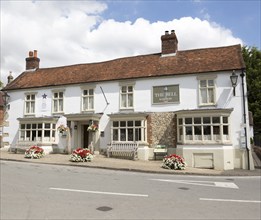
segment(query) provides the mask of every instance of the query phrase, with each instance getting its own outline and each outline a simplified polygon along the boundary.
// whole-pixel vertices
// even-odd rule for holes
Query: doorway
[[[83,146],[84,148],[88,148],[89,144],[89,131],[87,130],[89,126],[90,125],[83,125]]]

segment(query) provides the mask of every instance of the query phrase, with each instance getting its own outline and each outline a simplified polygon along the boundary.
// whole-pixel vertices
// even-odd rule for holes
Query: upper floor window
[[[212,78],[208,78],[210,79],[199,79],[199,104],[202,105],[215,105],[215,80]]]
[[[63,112],[64,98],[64,93],[61,91],[57,92],[53,92],[53,113],[61,113]]]
[[[94,109],[94,89],[83,89],[82,92],[82,111],[89,111]]]
[[[35,94],[26,94],[25,99],[25,113],[26,115],[30,114],[34,114],[35,112]]]
[[[133,85],[122,85],[120,91],[120,105],[121,109],[132,109],[133,107]]]

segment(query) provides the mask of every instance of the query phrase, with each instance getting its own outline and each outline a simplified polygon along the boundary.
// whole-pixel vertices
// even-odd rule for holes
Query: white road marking
[[[202,181],[186,180],[176,180],[160,179],[150,179],[150,180],[166,182],[180,183],[185,184],[193,185],[204,186],[214,187],[231,188],[236,189],[240,188],[234,183],[228,182],[222,182],[206,181]]]
[[[86,193],[99,194],[111,195],[124,196],[142,197],[148,197],[148,195],[142,194],[137,194],[121,193],[110,192],[94,191],[80,190],[74,189],[58,188],[48,188],[51,190],[65,191],[76,192],[82,192]]]
[[[199,198],[199,200],[211,201],[215,201],[230,202],[234,202],[249,203],[261,203],[261,201],[255,200],[238,200],[224,199],[218,199],[204,198]]]

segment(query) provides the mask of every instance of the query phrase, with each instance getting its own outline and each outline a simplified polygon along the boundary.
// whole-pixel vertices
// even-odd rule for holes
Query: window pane
[[[26,113],[30,113],[30,103],[28,102],[26,102]]]
[[[187,128],[186,126],[186,135],[192,135],[192,127],[188,126]]]
[[[58,93],[54,93],[54,98],[57,98],[58,97]]]
[[[117,121],[113,121],[113,127],[118,127],[119,126],[119,122]]]
[[[121,95],[121,107],[127,107],[127,96],[125,95]]]
[[[93,89],[90,89],[89,91],[89,95],[93,95],[94,94]]]
[[[126,130],[124,129],[120,129],[120,141],[126,141]]]
[[[88,90],[83,90],[83,94],[84,96],[88,95]]]
[[[202,134],[201,130],[201,126],[194,126],[194,134],[197,135],[201,135]]]
[[[126,121],[120,121],[120,127],[126,127]]]
[[[93,97],[89,97],[89,109],[93,109],[94,108],[93,104],[94,102],[93,101]]]
[[[128,96],[128,107],[133,107],[133,96],[134,95],[130,94]]]
[[[36,127],[36,124],[32,124],[32,128],[35,129],[36,129],[37,125]]]
[[[133,90],[133,86],[128,86],[128,92],[132,92]]]
[[[195,119],[194,117],[194,124],[201,124],[201,118],[200,117],[196,117]]]
[[[208,89],[208,100],[209,98],[208,102],[210,103],[214,103],[214,89],[210,88],[212,89]]]
[[[135,121],[135,126],[141,126],[141,121]]]
[[[31,124],[26,124],[26,129],[31,129]]]
[[[21,124],[21,129],[25,129],[25,124]]]
[[[57,112],[58,110],[58,105],[57,100],[54,100],[54,112]]]
[[[122,86],[121,88],[121,92],[124,93],[128,92],[127,91],[127,90],[126,86]]]
[[[50,128],[50,123],[45,123],[45,128],[48,128],[46,129]]]
[[[192,118],[185,118],[185,124],[192,124]]]
[[[214,86],[214,80],[208,80],[208,86]]]
[[[228,117],[224,117],[223,115],[223,123],[228,123]]]
[[[135,141],[141,141],[141,129],[135,129]]]
[[[210,122],[210,117],[203,117],[203,123],[205,124],[209,124]]]
[[[213,134],[216,135],[220,135],[220,126],[213,126]]]
[[[134,141],[133,136],[133,129],[128,129],[128,141]]]
[[[179,124],[180,125],[184,124],[183,123],[183,119],[181,117],[179,120],[178,118]]]
[[[44,137],[50,137],[50,130],[45,130],[44,133]]]
[[[118,141],[118,130],[117,129],[113,129],[113,141]]]
[[[63,98],[63,92],[59,92],[59,97],[62,98]]]
[[[207,103],[207,91],[208,90],[204,89],[199,90],[201,91],[201,102],[203,103]]]
[[[220,123],[220,117],[213,117],[212,120],[212,122],[216,124],[216,123]]]
[[[133,121],[127,121],[127,126],[129,127],[133,127]]]
[[[41,129],[42,128],[42,124],[38,124],[38,128]]]
[[[200,80],[200,86],[201,88],[206,87],[207,83],[206,80]]]
[[[63,111],[63,102],[64,101],[60,100],[59,105],[59,110],[62,111]]]
[[[228,126],[226,125],[224,126],[223,127],[223,133],[224,135],[228,135]]]
[[[32,95],[31,98],[33,100],[35,100],[35,95]]]
[[[204,135],[210,135],[211,133],[211,126],[203,126],[204,131]]]

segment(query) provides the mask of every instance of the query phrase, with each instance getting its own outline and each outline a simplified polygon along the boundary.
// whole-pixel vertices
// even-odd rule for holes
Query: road
[[[260,177],[221,177],[155,174],[128,172],[89,168],[85,168],[69,166],[50,165],[5,161],[0,161],[1,192],[0,196],[1,202],[1,220],[10,219],[71,219],[75,220],[80,219],[191,219],[261,219],[261,181]]]

